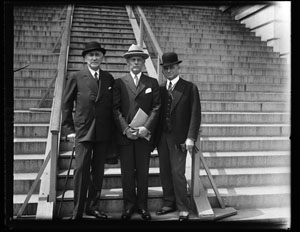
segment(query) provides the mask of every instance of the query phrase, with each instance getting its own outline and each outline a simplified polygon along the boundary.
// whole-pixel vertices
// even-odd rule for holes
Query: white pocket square
[[[112,86],[108,87],[108,90],[111,90],[112,87],[110,87]]]
[[[145,94],[151,93],[152,91],[152,89],[151,88],[147,88],[145,92]]]

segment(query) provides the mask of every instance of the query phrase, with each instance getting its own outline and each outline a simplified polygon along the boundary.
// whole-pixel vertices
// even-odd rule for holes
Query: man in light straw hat
[[[135,210],[139,213],[144,220],[150,220],[151,217],[147,209],[148,187],[148,181],[150,154],[153,149],[153,140],[151,135],[153,135],[158,121],[159,112],[161,103],[160,99],[159,86],[157,80],[142,73],[145,62],[149,55],[145,53],[141,47],[133,44],[124,55],[130,72],[122,78],[116,79],[113,92],[114,116],[118,130],[117,137],[117,143],[119,146],[124,204],[124,210],[121,217],[124,221],[130,219]]]
[[[194,147],[199,131],[201,120],[201,107],[198,89],[196,85],[181,78],[179,74],[180,64],[182,61],[178,60],[177,54],[173,52],[163,53],[162,59],[163,75],[168,80],[160,86],[162,104],[160,117],[156,139],[160,166],[160,174],[163,191],[163,207],[156,212],[157,215],[163,215],[178,210],[179,212],[179,221],[184,221],[188,220],[189,214],[189,203],[187,195],[187,182],[185,176],[185,166],[187,150],[192,151]]]

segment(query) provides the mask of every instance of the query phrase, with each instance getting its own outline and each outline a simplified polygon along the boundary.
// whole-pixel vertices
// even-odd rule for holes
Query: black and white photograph
[[[292,106],[291,101],[291,1],[136,1],[132,2],[86,1],[79,2],[49,1],[4,1],[4,52],[9,55],[5,58],[4,162],[4,225],[7,230],[37,229],[41,231],[49,229],[76,230],[151,229],[164,228],[205,231],[213,230],[274,229],[292,230],[291,137]]]

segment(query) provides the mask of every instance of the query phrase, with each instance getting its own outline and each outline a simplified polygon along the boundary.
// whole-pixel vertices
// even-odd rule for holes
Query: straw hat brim
[[[124,54],[123,57],[127,59],[134,56],[142,57],[142,58],[146,59],[150,56],[146,53],[140,52],[128,52]]]

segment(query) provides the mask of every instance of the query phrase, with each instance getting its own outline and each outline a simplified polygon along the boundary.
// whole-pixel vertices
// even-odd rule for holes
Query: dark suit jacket
[[[128,74],[122,78],[116,79],[113,93],[114,117],[118,131],[117,136],[117,143],[121,145],[129,144],[130,140],[123,133],[134,117],[139,108],[143,110],[147,113],[149,117],[144,126],[153,134],[158,120],[161,103],[159,91],[159,86],[157,80],[142,74],[140,78],[139,84],[137,89],[130,74]]]
[[[99,76],[101,80],[98,88],[97,82],[91,74],[87,67],[84,69],[75,73],[67,79],[65,89],[62,106],[62,125],[66,134],[76,133],[76,139],[78,142],[87,141],[106,141],[111,140],[112,136],[114,124],[112,110],[112,96],[114,79],[110,73],[100,70]],[[76,102],[74,119],[72,115],[73,109],[73,102]]]
[[[191,82],[189,82],[180,78],[172,92],[173,98],[171,106],[171,116],[172,134],[174,135],[175,141],[177,145],[184,143],[187,138],[197,139],[200,127],[201,119],[201,107],[199,94],[197,86]],[[162,104],[159,122],[158,130],[155,136],[155,145],[157,145],[160,137],[163,131],[165,120],[164,115],[164,111],[166,107],[166,100],[167,96],[166,83],[163,83],[160,87],[161,98],[162,100]]]

